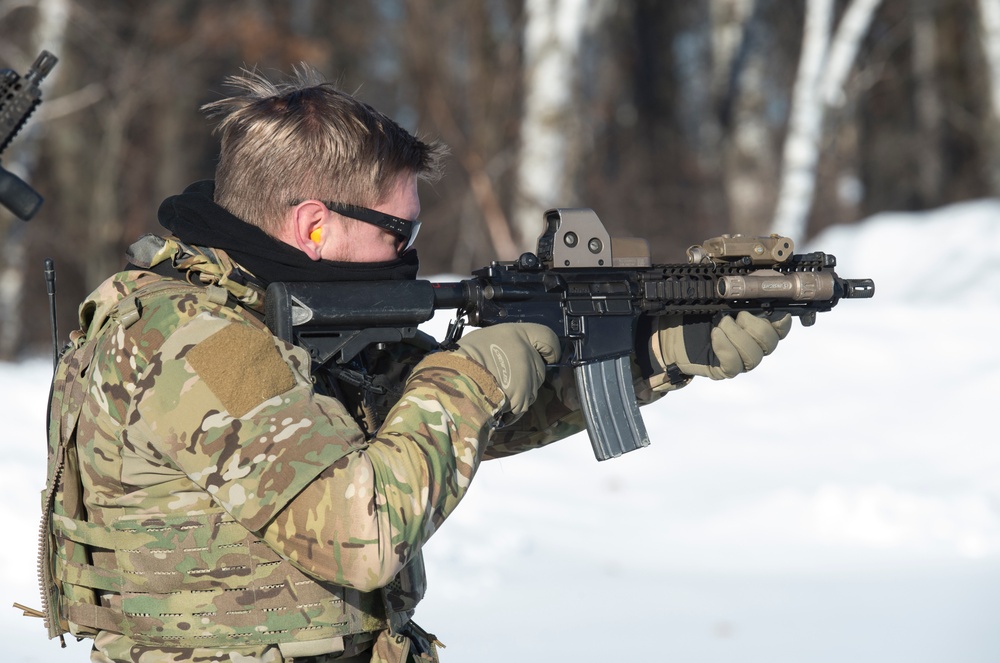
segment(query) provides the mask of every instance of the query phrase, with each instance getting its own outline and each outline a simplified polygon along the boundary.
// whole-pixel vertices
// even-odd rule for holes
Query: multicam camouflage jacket
[[[120,272],[99,286],[80,307],[80,327],[57,366],[51,403],[48,476],[41,560],[50,637],[66,633],[95,638],[94,661],[279,661],[302,656],[348,656],[372,648],[374,660],[401,661],[432,648],[409,619],[424,587],[420,548],[462,499],[483,457],[505,455],[545,444],[581,429],[582,422],[569,381],[555,373],[531,411],[511,427],[496,429],[504,398],[491,375],[478,364],[449,352],[431,352],[407,369],[400,393],[378,429],[366,434],[345,402],[316,392],[307,353],[272,336],[254,313],[262,309],[261,291],[231,278],[235,266],[224,252],[187,246],[174,239],[145,236],[131,251],[140,269]],[[179,278],[167,278],[145,269],[170,264]]]

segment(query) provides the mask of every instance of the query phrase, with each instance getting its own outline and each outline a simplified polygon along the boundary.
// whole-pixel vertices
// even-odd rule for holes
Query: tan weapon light
[[[796,272],[784,274],[771,270],[761,270],[748,275],[724,276],[720,278],[718,285],[718,293],[720,297],[733,300],[746,299],[765,299],[778,297],[795,301],[829,300],[833,298],[835,293],[834,277],[829,273]]]

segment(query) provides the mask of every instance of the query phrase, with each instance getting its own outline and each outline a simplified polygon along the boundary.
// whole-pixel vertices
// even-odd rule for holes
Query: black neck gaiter
[[[407,251],[394,261],[369,263],[353,263],[322,260],[313,261],[301,251],[266,234],[263,230],[241,220],[214,202],[214,181],[202,181],[191,185],[181,194],[169,197],[161,205],[158,212],[159,223],[185,244],[222,249],[236,262],[254,275],[264,288],[271,282],[412,280],[416,278],[419,262],[415,249]]]

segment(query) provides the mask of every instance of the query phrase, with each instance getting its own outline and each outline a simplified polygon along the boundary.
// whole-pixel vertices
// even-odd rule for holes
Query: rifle
[[[51,71],[59,59],[48,51],[43,49],[23,78],[11,69],[0,70],[0,155],[4,151],[42,101],[40,83]],[[0,166],[0,204],[24,221],[28,221],[37,213],[43,202],[42,196],[23,180]],[[49,302],[53,347],[53,362],[57,364],[59,353],[56,321],[55,270],[53,259],[45,258],[44,273]]]
[[[820,252],[795,254],[792,240],[781,236],[757,237],[723,235],[687,249],[688,263],[652,265],[646,240],[612,238],[591,209],[553,209],[545,213],[545,229],[539,239],[536,253],[524,253],[517,261],[497,262],[473,272],[472,278],[456,282],[402,281],[323,283],[271,283],[265,295],[265,322],[274,335],[307,349],[313,360],[313,371],[342,370],[367,346],[413,339],[420,325],[441,309],[457,309],[446,343],[457,339],[465,322],[482,327],[508,322],[533,322],[548,326],[559,336],[564,347],[563,364],[572,366],[591,443],[598,460],[606,460],[650,444],[636,401],[631,366],[640,318],[667,314],[724,315],[744,311],[768,315],[792,314],[807,326],[813,324],[817,313],[831,310],[841,299],[873,298],[875,285],[871,279],[842,279],[835,273],[836,257]]]
[[[11,69],[0,70],[0,154],[7,147],[14,137],[26,123],[28,118],[41,102],[40,83],[56,64],[57,58],[44,49],[23,78]],[[7,208],[22,220],[27,221],[31,219],[41,206],[43,199],[33,188],[18,177],[0,166],[0,204]]]

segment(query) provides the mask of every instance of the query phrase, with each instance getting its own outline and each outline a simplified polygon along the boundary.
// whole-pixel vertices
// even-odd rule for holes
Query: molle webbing
[[[147,297],[153,294],[189,290],[196,286],[169,280],[159,280],[147,284],[117,301],[109,309],[98,312],[96,307],[86,309],[91,318],[77,331],[71,333],[71,344],[59,359],[53,380],[48,438],[48,468],[40,535],[39,572],[47,629],[51,639],[68,631],[78,636],[90,636],[96,633],[67,618],[65,606],[95,605],[96,597],[88,586],[61,582],[64,575],[62,565],[69,561],[80,563],[89,558],[86,548],[65,537],[58,541],[54,540],[54,518],[59,517],[86,525],[80,476],[76,440],[78,421],[86,400],[86,377],[101,337],[99,333],[111,319],[126,327],[139,318],[138,296]]]
[[[278,643],[329,638],[376,631],[387,627],[378,595],[361,593],[308,578],[259,539],[223,514],[188,516],[147,516],[118,521],[111,528],[58,516],[52,518],[57,541],[70,540],[90,548],[96,561],[102,559],[112,562],[99,566],[62,559],[62,583],[92,588],[104,597],[101,605],[69,603],[68,620],[81,626],[122,633],[141,644],[189,647],[206,647]]]
[[[381,593],[366,593],[317,581],[307,576],[224,512],[120,518],[108,527],[87,521],[82,499],[76,444],[77,423],[85,401],[85,376],[102,335],[97,332],[111,319],[126,327],[139,318],[139,299],[195,289],[201,291],[205,288],[167,279],[146,284],[114,304],[88,327],[90,334],[75,334],[73,347],[62,357],[55,378],[49,446],[49,473],[44,512],[40,561],[50,638],[68,631],[77,636],[93,637],[99,631],[122,633],[141,645],[175,647],[227,647],[251,644],[323,643],[343,636],[376,632],[389,626]],[[212,297],[216,288],[208,287],[208,298],[221,306],[226,296]]]

